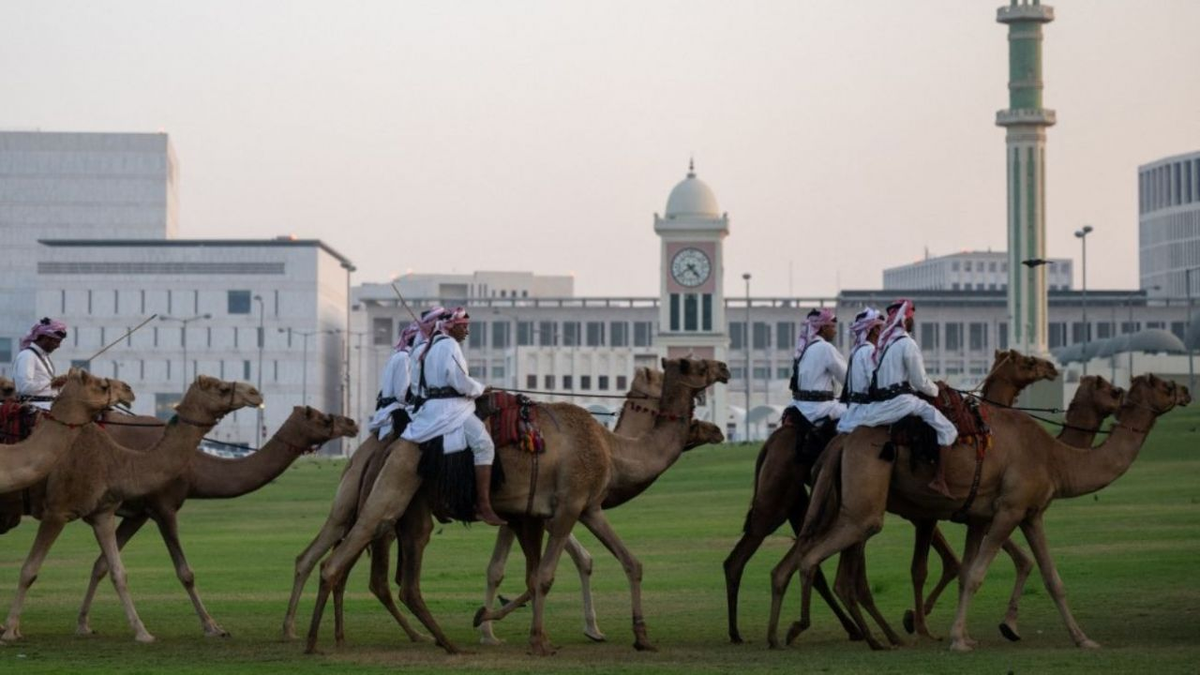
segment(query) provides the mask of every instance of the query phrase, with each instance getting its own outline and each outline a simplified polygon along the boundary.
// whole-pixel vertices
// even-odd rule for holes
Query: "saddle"
[[[797,409],[790,406],[784,410],[780,424],[784,427],[792,427],[796,429],[795,448],[795,462],[810,465],[816,461],[830,441],[836,434],[836,424],[826,420],[818,424],[813,424]]]
[[[497,448],[509,445],[516,445],[526,452],[533,454],[542,454],[545,450],[545,442],[538,424],[536,404],[526,396],[499,391],[492,391],[476,399],[476,416],[485,422]]]
[[[20,403],[14,400],[7,400],[0,404],[0,444],[14,444],[28,438],[41,415],[42,410],[34,406]]]
[[[957,442],[975,445],[980,462],[991,444],[991,431],[987,422],[985,409],[981,406],[979,400],[973,397],[966,397],[943,382],[938,382],[938,395],[932,399],[921,396],[928,401],[954,425],[958,432]],[[895,458],[895,446],[910,447],[910,463],[914,471],[918,463],[937,464],[939,456],[936,432],[918,416],[908,416],[890,425],[891,442],[885,445],[881,457],[890,460]]]

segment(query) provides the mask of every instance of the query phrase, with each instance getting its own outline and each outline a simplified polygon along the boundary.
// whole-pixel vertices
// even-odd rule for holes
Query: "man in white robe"
[[[406,426],[411,417],[411,406],[409,405],[410,363],[409,357],[416,335],[419,331],[418,323],[413,322],[402,331],[394,352],[383,369],[377,409],[367,428],[381,439],[385,438],[393,433],[398,415],[402,426]]]
[[[855,428],[864,408],[869,402],[870,383],[874,372],[874,356],[878,339],[885,323],[882,312],[872,307],[868,307],[857,315],[851,329],[855,342],[851,352],[843,394],[843,402],[847,404],[847,412],[838,420],[837,433],[848,433]]]
[[[43,318],[31,328],[30,333],[20,341],[21,349],[14,360],[13,373],[17,398],[23,402],[36,407],[48,410],[58,392],[50,385],[56,374],[50,355],[56,350],[67,335],[67,326],[60,321]]]
[[[901,300],[887,308],[888,322],[881,336],[875,359],[875,385],[871,403],[866,406],[858,422],[859,426],[876,426],[889,425],[909,415],[918,416],[935,430],[940,448],[937,474],[928,487],[943,495],[954,499],[945,481],[943,470],[947,453],[957,438],[957,430],[951,422],[932,405],[917,396],[918,392],[931,397],[937,396],[939,387],[926,375],[920,348],[910,336],[914,323],[914,307],[910,300]]]
[[[490,480],[495,448],[487,428],[475,414],[475,399],[484,394],[486,386],[469,376],[466,361],[459,344],[469,335],[469,317],[464,308],[458,307],[438,324],[438,329],[421,356],[414,376],[418,379],[421,400],[411,422],[400,437],[418,444],[442,436],[444,453],[449,454],[470,449],[474,457],[478,517],[487,524],[500,526],[507,524],[493,510],[490,503]]]
[[[823,420],[835,421],[846,412],[846,405],[837,399],[835,390],[845,378],[847,365],[843,357],[832,343],[837,331],[837,318],[829,308],[821,308],[810,311],[803,326],[794,354],[794,365],[793,400],[791,404],[813,425]]]
[[[410,376],[409,389],[411,393],[410,399],[414,399],[420,395],[419,386],[419,381],[417,377],[418,367],[425,349],[429,344],[439,321],[449,317],[448,311],[440,305],[435,305],[422,313],[418,322],[418,330],[409,354],[409,364]]]

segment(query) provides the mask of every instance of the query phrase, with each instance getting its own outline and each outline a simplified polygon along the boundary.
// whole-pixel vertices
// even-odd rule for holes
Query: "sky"
[[[1004,130],[994,125],[995,111],[1007,107],[1007,28],[994,20],[1000,0],[687,1],[342,1],[5,1],[0,31],[0,129],[169,132],[180,163],[180,237],[318,237],[356,262],[356,281],[385,281],[395,274],[513,270],[575,275],[577,295],[655,296],[658,292],[659,246],[652,224],[691,159],[731,219],[724,273],[728,293],[742,294],[742,272],[751,272],[753,296],[813,296],[882,285],[882,268],[967,249],[1005,249]],[[1078,258],[1077,227],[1090,223],[1088,286],[1133,289],[1137,284],[1136,166],[1170,155],[1200,150],[1200,3],[1193,0],[1057,0],[1044,40],[1045,105],[1058,113],[1047,144],[1047,239],[1049,256]]]

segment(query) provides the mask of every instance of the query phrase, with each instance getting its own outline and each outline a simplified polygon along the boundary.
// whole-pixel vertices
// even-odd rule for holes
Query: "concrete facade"
[[[1154,297],[1187,296],[1187,270],[1191,269],[1191,293],[1194,298],[1200,296],[1200,249],[1200,151],[1161,159],[1138,168],[1139,250],[1139,285]]]
[[[1009,271],[1009,255],[1004,252],[982,251],[965,251],[958,253],[926,258],[917,262],[884,269],[883,290],[1006,291],[1008,287]],[[1046,267],[1049,291],[1068,290],[1072,288],[1073,265],[1069,258],[1050,259]]]

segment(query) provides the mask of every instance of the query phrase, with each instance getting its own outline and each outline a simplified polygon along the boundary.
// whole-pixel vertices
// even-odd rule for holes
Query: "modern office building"
[[[883,273],[883,289],[890,291],[896,290],[985,291],[1007,291],[1009,276],[1009,255],[1005,252],[981,251],[965,251],[958,253],[927,258],[915,262],[885,269]],[[1072,263],[1070,259],[1051,259],[1045,264],[1049,291],[1070,290],[1072,286]]]
[[[296,405],[307,404],[327,412],[343,412],[346,386],[348,259],[321,241],[283,238],[271,240],[154,240],[108,239],[42,240],[36,268],[36,314],[63,317],[70,326],[68,337],[52,357],[61,371],[71,365],[87,365],[93,373],[127,380],[138,396],[133,408],[137,413],[170,417],[173,405],[197,374],[244,381],[260,386],[265,398],[262,423],[269,434],[280,426]],[[257,446],[259,410],[244,410],[229,416],[209,436],[220,441]],[[156,318],[126,338],[122,336],[151,316]]]
[[[36,269],[40,239],[166,239],[176,236],[178,219],[177,177],[178,165],[168,135],[161,133],[76,133],[0,131],[0,365],[10,362],[19,339],[36,319],[35,302]]]
[[[1200,296],[1200,191],[1200,151],[1161,159],[1138,168],[1139,257],[1139,284],[1153,297],[1182,297],[1188,294],[1187,279],[1191,278],[1190,292],[1193,297]]]

